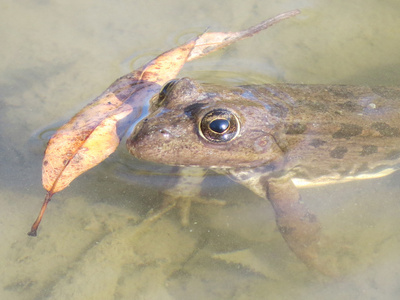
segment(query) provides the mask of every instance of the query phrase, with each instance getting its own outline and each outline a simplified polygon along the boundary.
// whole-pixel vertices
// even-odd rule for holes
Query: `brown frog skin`
[[[239,182],[260,196],[270,201],[275,212],[277,225],[283,237],[293,252],[309,266],[331,275],[332,271],[320,254],[320,225],[316,216],[305,207],[295,185],[320,184],[383,176],[397,170],[400,164],[400,88],[376,87],[282,84],[274,84],[257,86],[227,87],[200,84],[187,77],[167,84],[158,96],[153,99],[148,117],[138,124],[127,143],[130,153],[140,159],[171,165],[190,167],[212,168],[217,172],[226,174],[235,181]],[[176,199],[193,197],[190,178],[185,180],[180,188],[172,189],[170,193],[177,192]]]

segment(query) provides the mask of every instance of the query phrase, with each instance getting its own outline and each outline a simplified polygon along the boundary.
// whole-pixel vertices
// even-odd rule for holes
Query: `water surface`
[[[223,179],[209,178],[202,195],[228,201],[224,208],[193,206],[189,228],[181,228],[177,212],[172,212],[151,226],[143,228],[136,226],[145,213],[159,204],[160,195],[157,190],[166,176],[144,176],[148,169],[165,174],[168,169],[135,161],[126,154],[123,144],[106,162],[83,175],[67,189],[55,196],[49,207],[36,239],[26,235],[39,210],[45,194],[41,186],[41,162],[46,140],[51,132],[119,77],[155,56],[204,31],[239,30],[284,11],[300,8],[303,14],[273,27],[258,35],[186,66],[180,74],[206,82],[229,84],[243,84],[277,82],[379,85],[398,85],[400,77],[399,1],[363,1],[256,1],[153,1],[44,1],[6,1],[1,4],[2,16],[0,23],[2,40],[0,68],[0,222],[0,261],[3,271],[0,276],[0,299],[345,299],[398,299],[400,295],[400,266],[399,173],[381,179],[302,190],[303,199],[318,215],[346,274],[336,279],[327,278],[306,268],[289,250],[276,229],[270,206],[246,190]]]

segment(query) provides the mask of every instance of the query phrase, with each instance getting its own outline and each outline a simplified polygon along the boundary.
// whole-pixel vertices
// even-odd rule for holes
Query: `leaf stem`
[[[47,205],[50,201],[53,194],[51,191],[48,191],[46,195],[42,206],[38,216],[31,228],[30,232],[28,232],[28,235],[31,236],[37,236],[37,230],[41,221],[45,211],[47,207]]]

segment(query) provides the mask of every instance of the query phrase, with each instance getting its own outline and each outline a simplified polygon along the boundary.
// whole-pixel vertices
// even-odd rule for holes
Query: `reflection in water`
[[[72,1],[67,3],[45,2],[25,4],[9,3],[3,9],[4,45],[2,49],[0,97],[0,125],[1,227],[0,261],[5,271],[0,276],[0,299],[188,299],[258,299],[262,298],[333,299],[398,298],[399,234],[398,173],[381,179],[302,190],[303,199],[318,215],[333,245],[341,254],[339,263],[346,267],[346,276],[332,280],[306,269],[287,248],[276,228],[271,207],[249,192],[223,178],[211,174],[203,186],[202,196],[228,201],[222,208],[197,204],[192,207],[189,227],[181,227],[177,210],[173,210],[158,221],[145,228],[138,226],[150,209],[159,207],[158,186],[162,181],[158,175],[142,179],[149,165],[140,164],[126,154],[124,146],[106,162],[80,178],[52,201],[38,237],[34,239],[26,236],[45,195],[40,182],[40,168],[44,144],[38,136],[32,148],[33,133],[71,115],[125,72],[123,61],[133,53],[160,53],[174,46],[174,39],[193,27],[201,33],[205,28],[236,30],[280,12],[296,8],[303,9],[303,14],[290,24],[282,24],[261,35],[208,58],[188,64],[182,75],[216,83],[258,81],[264,76],[270,81],[284,81],[304,83],[391,84],[398,82],[398,51],[400,41],[392,28],[397,28],[398,1],[357,1],[349,3],[326,1],[261,1],[204,1],[199,2],[172,1],[165,4],[153,1],[137,1],[120,6],[115,2],[94,4],[90,2]],[[171,168],[150,165],[151,170],[167,175]],[[134,169],[130,179],[128,169]],[[46,140],[49,131],[42,135]]]

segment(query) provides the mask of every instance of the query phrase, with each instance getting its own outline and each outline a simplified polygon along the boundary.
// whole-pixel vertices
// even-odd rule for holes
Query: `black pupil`
[[[229,126],[229,121],[225,119],[216,119],[209,124],[209,128],[215,132],[219,133],[223,133]]]

